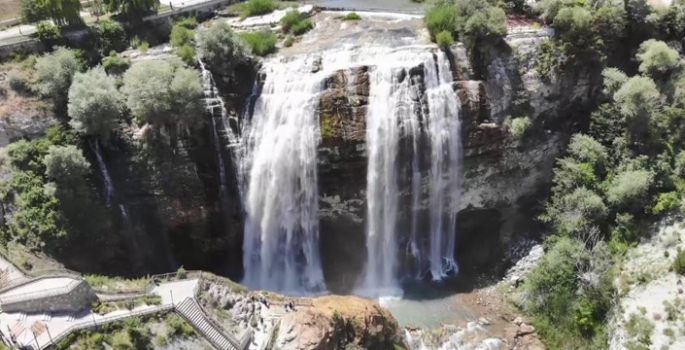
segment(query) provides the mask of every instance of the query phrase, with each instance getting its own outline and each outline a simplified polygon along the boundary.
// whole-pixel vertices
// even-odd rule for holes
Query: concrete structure
[[[44,278],[38,278],[31,282],[24,284],[5,292],[0,295],[0,305],[5,312],[41,313],[48,312],[74,312],[89,307],[92,302],[96,299],[95,293],[91,287],[85,280],[71,277],[48,277]]]

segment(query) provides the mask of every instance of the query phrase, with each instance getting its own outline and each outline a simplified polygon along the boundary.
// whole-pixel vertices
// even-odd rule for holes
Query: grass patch
[[[127,279],[119,277],[112,277],[100,275],[86,275],[85,280],[94,288],[106,291],[111,291],[141,289],[145,288],[149,282],[149,278]]]
[[[284,47],[291,47],[293,45],[294,41],[292,37],[290,36],[288,36],[285,40],[283,44]]]
[[[354,21],[359,20],[362,18],[355,12],[351,12],[340,18],[344,21]]]
[[[685,275],[685,253],[682,249],[678,248],[678,250],[675,259],[673,263],[673,268],[675,272],[681,275]]]
[[[313,29],[313,23],[310,19],[306,19],[302,21],[293,26],[292,30],[292,34],[296,35],[297,36],[301,35],[307,32],[312,29]]]
[[[278,8],[277,4],[272,0],[249,0],[246,4],[243,11],[241,15],[242,18],[264,15],[272,12]]]
[[[264,56],[269,54],[275,51],[275,46],[277,39],[276,35],[273,32],[264,30],[266,31],[247,32],[240,35],[251,50],[253,54],[260,56]]]

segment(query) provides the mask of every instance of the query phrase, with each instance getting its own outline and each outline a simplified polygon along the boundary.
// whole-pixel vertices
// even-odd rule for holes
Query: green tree
[[[36,26],[36,36],[38,40],[48,48],[52,48],[52,47],[61,43],[62,39],[61,30],[50,22],[45,21],[39,22]]]
[[[68,146],[51,146],[48,150],[48,152],[44,158],[44,164],[46,168],[46,175],[51,178],[55,179],[59,184],[71,184],[77,181],[81,181],[85,175],[89,172],[90,165],[79,149],[76,146],[70,145]]]
[[[20,14],[21,18],[21,22],[26,24],[30,23],[34,23],[48,19],[48,15],[44,9],[40,6],[39,0],[21,0],[21,12]]]
[[[36,70],[38,78],[38,90],[41,95],[52,99],[57,107],[60,108],[66,104],[68,91],[75,73],[80,70],[81,65],[75,55],[74,51],[60,47],[55,52],[41,56],[36,61]]]
[[[123,57],[114,52],[113,52],[108,56],[103,59],[103,67],[108,74],[115,75],[122,75],[130,67],[131,63],[130,59],[127,57]]]
[[[230,77],[234,76],[236,67],[246,64],[250,62],[248,50],[244,43],[238,38],[224,21],[217,21],[209,29],[200,32],[198,38],[199,55],[215,74],[219,74],[226,77]]]
[[[37,0],[40,7],[55,24],[59,26],[75,25],[82,24],[83,20],[80,16],[81,4],[79,0]]]
[[[448,2],[437,2],[427,10],[424,20],[431,36],[431,40],[435,40],[438,33],[444,32],[455,33],[457,29],[457,8]]]
[[[581,237],[585,236],[594,235],[593,228],[602,223],[606,218],[608,214],[608,210],[601,197],[593,191],[583,187],[579,187],[572,192],[556,199],[551,204],[547,206],[547,211],[543,219],[552,223],[559,232],[571,233]]]
[[[607,194],[607,198],[610,204],[620,207],[637,209],[644,206],[645,202],[648,198],[648,193],[654,181],[654,174],[646,170],[629,170],[618,174],[611,182]]]
[[[134,64],[124,75],[124,84],[122,90],[126,98],[126,104],[131,111],[140,121],[155,124],[161,124],[179,122],[190,124],[200,120],[203,112],[202,103],[203,92],[200,75],[195,71],[185,68],[178,68],[165,61],[142,61]]]
[[[678,63],[679,57],[678,52],[675,50],[670,48],[666,43],[652,39],[650,39],[641,44],[636,58],[641,62],[639,68],[640,72],[654,76],[668,71],[674,67]]]
[[[99,22],[96,28],[98,42],[98,46],[102,55],[108,55],[113,51],[120,52],[126,49],[128,45],[128,42],[125,30],[120,24],[111,20],[104,20]]]
[[[569,153],[573,158],[582,163],[586,163],[592,165],[595,169],[599,167],[602,168],[607,165],[608,155],[606,148],[590,136],[579,134],[575,134],[572,138],[569,148]]]
[[[172,45],[177,48],[187,45],[194,45],[194,35],[193,30],[187,28],[178,24],[173,26],[170,36],[170,41]]]
[[[491,7],[485,10],[479,11],[469,18],[465,25],[464,32],[465,40],[471,42],[475,45],[483,40],[497,38],[504,36],[507,32],[505,21],[506,16],[504,11],[499,8]]]
[[[108,138],[110,131],[115,128],[123,112],[123,99],[116,87],[115,79],[107,75],[102,67],[96,67],[84,73],[77,73],[69,90],[68,114],[71,118],[69,123],[76,131],[88,135],[96,135]]]
[[[661,96],[653,80],[649,78],[640,76],[636,76],[628,79],[614,95],[614,101],[620,106],[620,110],[623,115],[630,117],[636,117],[642,115],[648,115],[661,105]]]
[[[607,68],[602,71],[602,75],[604,79],[604,89],[603,91],[607,96],[612,97],[628,80],[627,75],[620,70],[616,68]]]
[[[590,11],[581,7],[565,7],[560,10],[554,19],[554,27],[560,31],[565,41],[571,42],[575,45],[590,45],[594,43],[592,33],[593,17]]]

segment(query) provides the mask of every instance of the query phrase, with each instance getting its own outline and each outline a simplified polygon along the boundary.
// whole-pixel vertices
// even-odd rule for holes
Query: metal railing
[[[63,339],[72,332],[79,330],[94,328],[105,324],[115,322],[130,317],[135,317],[149,315],[167,311],[172,311],[175,307],[172,305],[163,305],[141,310],[140,310],[129,313],[117,315],[81,322],[73,325],[64,330],[52,339],[52,343],[47,345],[44,349],[49,349],[58,344]]]

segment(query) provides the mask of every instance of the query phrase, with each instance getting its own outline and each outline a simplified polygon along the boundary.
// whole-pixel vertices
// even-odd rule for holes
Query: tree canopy
[[[198,39],[199,54],[201,59],[211,68],[213,72],[229,77],[233,76],[235,68],[250,61],[248,49],[240,39],[230,28],[225,22],[221,21],[214,23],[209,29],[199,32]]]
[[[67,96],[74,74],[81,69],[81,65],[73,51],[62,47],[60,47],[52,53],[41,56],[36,61],[36,70],[38,78],[38,90],[41,95],[51,98],[57,106],[63,106],[67,101]]]
[[[77,73],[69,90],[68,114],[71,118],[69,123],[76,131],[88,135],[108,136],[111,130],[115,128],[123,112],[123,99],[116,86],[115,79],[107,75],[102,67],[96,67],[84,73]]]

